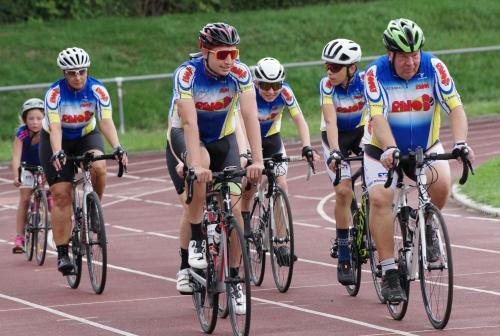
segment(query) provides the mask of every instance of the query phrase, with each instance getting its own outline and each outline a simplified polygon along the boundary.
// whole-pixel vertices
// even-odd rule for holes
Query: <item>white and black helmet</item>
[[[322,54],[322,60],[326,61],[326,62],[344,65],[349,65],[354,64],[360,61],[362,53],[361,48],[358,44],[350,40],[346,39],[336,39],[327,43],[324,48]]]
[[[266,57],[260,60],[259,60],[257,64],[254,69],[254,79],[261,82],[269,82],[267,83],[282,82],[285,78],[285,73],[283,65],[276,59],[271,57]]]
[[[32,109],[39,109],[43,111],[44,111],[44,101],[38,98],[30,98],[23,103],[20,111],[19,116],[22,121],[25,117],[27,112]]]
[[[83,49],[75,47],[67,48],[60,52],[57,59],[57,63],[60,69],[64,70],[84,68],[89,68],[91,63],[89,55]]]

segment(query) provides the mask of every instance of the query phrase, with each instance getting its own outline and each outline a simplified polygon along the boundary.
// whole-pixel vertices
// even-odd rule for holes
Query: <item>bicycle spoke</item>
[[[101,294],[104,289],[106,281],[107,265],[107,253],[105,228],[102,210],[97,194],[93,192],[87,195],[87,218],[88,240],[86,243],[87,261],[92,287],[97,294]]]

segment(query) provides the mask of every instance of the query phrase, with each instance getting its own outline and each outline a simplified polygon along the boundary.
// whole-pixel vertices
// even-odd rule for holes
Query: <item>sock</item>
[[[229,274],[230,272],[230,277],[233,278],[237,277],[239,272],[239,268],[236,268],[230,267],[229,272],[230,270]]]
[[[390,258],[384,260],[380,262],[382,269],[382,275],[383,277],[388,270],[397,269],[397,266],[394,258]]]
[[[342,262],[350,260],[349,241],[349,229],[337,229],[336,232],[337,232],[338,250],[338,259],[339,263]]]
[[[188,251],[189,250],[180,248],[180,252],[181,260],[180,270],[185,269],[190,267],[190,266],[188,262]]]
[[[203,235],[201,227],[201,223],[196,223],[198,224],[191,224],[192,235],[191,239],[194,240],[198,241],[203,239]]]
[[[69,255],[68,254],[68,244],[64,244],[66,245],[62,245],[56,246],[58,255],[58,259],[59,259],[63,256]]]

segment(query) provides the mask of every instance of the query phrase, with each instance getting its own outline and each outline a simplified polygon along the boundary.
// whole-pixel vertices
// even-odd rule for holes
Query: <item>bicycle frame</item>
[[[82,226],[77,229],[82,230],[84,235],[80,242],[81,246],[85,246],[84,243],[90,240],[89,233],[87,220],[87,202],[85,202],[87,195],[93,192],[93,187],[91,179],[91,174],[89,169],[82,169],[82,176],[78,178],[75,176],[72,186],[74,198],[73,197],[74,202],[73,207],[74,210],[80,210],[76,215],[80,216],[74,220]],[[82,253],[81,249],[79,253]]]

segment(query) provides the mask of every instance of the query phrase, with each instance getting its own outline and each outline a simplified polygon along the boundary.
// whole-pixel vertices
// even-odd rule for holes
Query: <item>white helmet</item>
[[[65,70],[73,69],[86,68],[90,67],[90,57],[83,49],[75,47],[71,47],[73,48],[68,48],[60,52],[57,59],[57,63],[60,69]]]
[[[19,115],[22,121],[23,120],[26,112],[32,109],[39,109],[43,111],[44,111],[44,101],[38,98],[30,98],[24,102],[21,108]]]
[[[322,54],[322,60],[326,61],[326,62],[344,65],[350,65],[359,62],[361,58],[361,47],[356,43],[350,40],[346,39],[336,39],[327,43],[324,48]]]
[[[284,68],[278,60],[270,57],[266,57],[258,61],[258,62],[254,69],[254,77],[257,81],[270,83],[279,82],[283,81],[285,77],[285,73]]]

